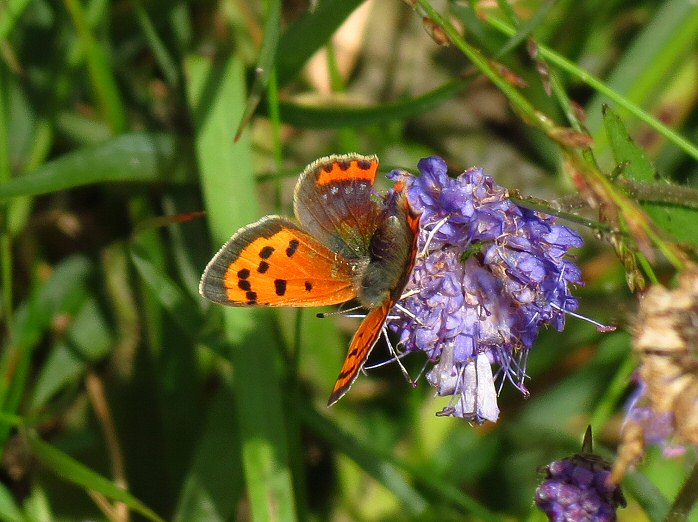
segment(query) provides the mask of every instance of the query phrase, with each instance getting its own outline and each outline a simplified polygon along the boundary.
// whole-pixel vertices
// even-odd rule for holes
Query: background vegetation
[[[695,193],[667,191],[667,182],[696,185],[698,120],[698,10],[690,0],[462,1],[321,0],[313,2],[82,0],[3,0],[0,4],[0,255],[2,266],[2,352],[0,359],[1,520],[153,520],[542,520],[531,506],[540,466],[579,450],[585,426],[592,423],[598,452],[612,460],[634,363],[630,351],[630,322],[636,299],[627,286],[669,277],[678,266],[677,243],[691,251],[698,239]],[[317,319],[313,311],[220,309],[197,296],[198,277],[210,256],[236,229],[272,211],[290,215],[294,179],[306,164],[325,154],[351,152],[379,155],[383,172],[399,166],[415,172],[418,158],[439,153],[456,173],[475,164],[519,194],[549,200],[579,193],[606,211],[604,223],[593,210],[567,223],[586,235],[587,245],[578,255],[587,284],[578,290],[582,315],[621,326],[615,333],[599,334],[590,324],[570,318],[566,332],[544,331],[528,362],[530,399],[505,386],[500,397],[500,422],[479,427],[434,415],[444,404],[423,381],[413,390],[393,364],[369,372],[335,408],[324,407],[357,320],[345,318]],[[619,512],[620,520],[661,520],[695,459],[694,451],[669,461],[653,448],[644,463],[624,481],[629,507]],[[208,217],[162,228],[158,217],[204,210]],[[415,356],[406,363],[415,375],[424,362]],[[663,229],[655,228],[638,206],[638,200]],[[379,345],[372,361],[387,357]]]

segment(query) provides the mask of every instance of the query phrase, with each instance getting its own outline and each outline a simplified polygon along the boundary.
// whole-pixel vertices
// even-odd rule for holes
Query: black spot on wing
[[[238,271],[237,275],[239,279],[247,279],[250,275],[250,270],[245,268]]]
[[[249,305],[253,305],[257,304],[257,293],[253,291],[248,291],[246,292],[247,304]]]
[[[257,272],[262,273],[266,273],[270,267],[269,263],[268,263],[265,261],[261,261],[258,266],[257,271]]]
[[[309,292],[311,291],[313,287],[311,282],[309,281],[305,281],[305,289],[308,293]]]
[[[242,290],[248,292],[251,290],[251,285],[249,281],[242,279],[238,281],[238,287]]]
[[[363,160],[357,160],[357,166],[362,170],[368,170],[370,169],[372,164],[370,160],[361,159]]]
[[[261,249],[259,253],[259,257],[263,259],[267,259],[272,255],[275,250],[272,246],[266,246]]]
[[[287,285],[287,281],[283,279],[276,279],[274,282],[276,294],[279,296],[283,296],[285,294]]]
[[[289,241],[289,245],[287,249],[286,250],[286,254],[289,258],[293,256],[295,253],[300,243],[297,239],[293,239]]]

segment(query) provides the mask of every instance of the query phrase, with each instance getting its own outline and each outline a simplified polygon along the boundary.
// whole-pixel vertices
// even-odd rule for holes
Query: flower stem
[[[685,521],[698,499],[698,463],[693,468],[682,488],[673,503],[664,522],[680,522]]]
[[[543,45],[539,45],[540,55],[553,64],[567,72],[626,109],[632,114],[655,130],[695,159],[698,159],[698,147],[687,139],[677,133],[625,97],[610,88],[603,82],[588,72],[580,68],[570,61]],[[516,29],[493,17],[486,17],[485,21],[499,31],[511,37],[516,33]]]

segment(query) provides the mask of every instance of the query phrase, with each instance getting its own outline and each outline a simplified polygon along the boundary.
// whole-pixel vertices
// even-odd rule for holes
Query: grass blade
[[[314,10],[309,10],[282,35],[279,44],[276,63],[276,70],[280,87],[296,76],[308,59],[319,49],[326,44],[330,37],[351,13],[361,4],[364,0],[325,0],[318,3]]]
[[[226,309],[224,315],[227,340],[235,345],[232,352],[235,369],[235,395],[241,429],[243,464],[253,518],[257,520],[295,520],[295,503],[287,455],[281,391],[276,372],[272,371],[274,356],[271,317],[266,311],[243,309]],[[211,229],[216,245],[222,244],[237,228],[257,218],[256,199],[250,153],[250,140],[246,132],[234,145],[234,127],[229,123],[239,121],[244,109],[244,72],[242,63],[234,56],[215,62],[206,57],[190,56],[186,63],[189,102],[193,112],[196,129],[196,149]]]
[[[106,120],[114,134],[119,134],[125,131],[127,123],[125,110],[113,71],[113,67],[105,52],[105,48],[96,41],[88,22],[87,17],[79,0],[64,0],[68,11],[71,17],[85,55],[90,77],[98,104]]]
[[[153,522],[165,522],[159,516],[129,493],[109,480],[98,474],[51,445],[44,442],[37,436],[33,434],[28,434],[28,441],[36,457],[46,466],[64,479],[88,490],[100,493],[108,498],[124,503]]]
[[[15,178],[0,186],[0,203],[14,197],[38,195],[86,185],[108,182],[180,182],[193,179],[194,168],[191,158],[191,148],[170,135],[158,133],[135,133],[117,137],[103,144],[85,148],[64,155],[55,160],[45,164],[27,175]]]
[[[698,160],[698,147],[650,114],[635,103],[613,89],[599,79],[549,48],[539,44],[538,49],[540,55],[551,63],[582,81],[626,110],[640,120],[650,126],[693,158]],[[517,30],[494,18],[487,18],[488,22],[499,31],[509,36],[514,36]]]
[[[239,428],[234,403],[234,397],[231,383],[227,378],[210,408],[208,425],[202,438],[187,477],[173,518],[174,522],[186,522],[194,520],[204,520],[212,522],[223,522],[231,519],[243,492],[244,482],[241,472]]]
[[[13,497],[10,491],[6,488],[4,484],[0,483],[0,519],[9,522],[24,522],[25,518],[22,514]]]
[[[469,86],[472,80],[454,80],[434,90],[419,96],[404,100],[399,100],[372,107],[343,107],[339,106],[327,107],[317,107],[284,102],[279,104],[281,118],[285,123],[304,128],[329,128],[360,127],[373,124],[383,124],[393,121],[405,119],[421,114],[438,105],[453,98]]]
[[[266,19],[264,27],[264,37],[257,62],[255,80],[250,91],[245,109],[238,127],[235,137],[236,142],[240,137],[242,132],[249,122],[257,108],[264,92],[268,85],[272,73],[277,50],[281,25],[281,2],[278,0],[268,0]]]

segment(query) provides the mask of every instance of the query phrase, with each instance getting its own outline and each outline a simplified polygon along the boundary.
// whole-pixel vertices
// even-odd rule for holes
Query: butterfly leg
[[[435,224],[433,229],[429,233],[425,242],[423,249],[418,253],[417,257],[421,258],[428,256],[428,250],[429,246],[435,235],[442,226],[450,219],[450,215],[443,218]]]
[[[407,381],[412,387],[416,387],[416,381],[412,379],[408,372],[402,363],[400,354],[398,354],[395,348],[389,338],[388,333],[387,327],[384,325],[382,329],[382,333],[386,341],[388,348],[389,352],[400,368],[403,375]]]

